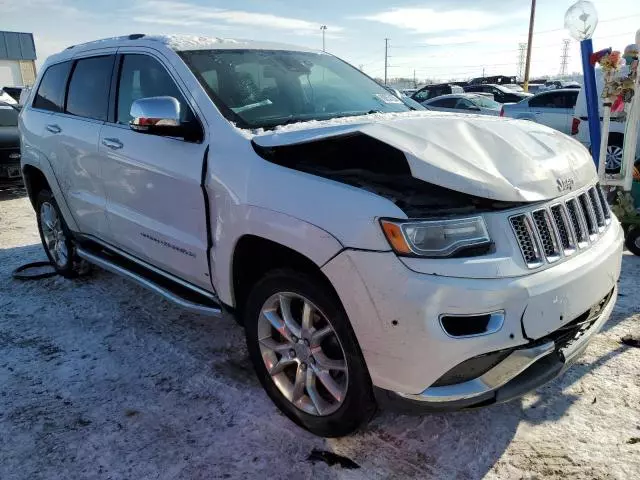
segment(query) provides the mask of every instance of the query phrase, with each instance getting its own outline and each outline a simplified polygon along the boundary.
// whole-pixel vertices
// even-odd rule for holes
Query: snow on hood
[[[560,196],[559,180],[566,180],[577,189],[596,180],[596,171],[590,155],[580,143],[557,131],[533,122],[483,116],[425,112],[390,113],[291,124],[269,132],[254,132],[253,141],[260,146],[271,147],[304,143],[329,137],[358,132],[371,136],[404,152],[414,177],[443,187],[480,197],[504,201],[531,202],[548,200]]]

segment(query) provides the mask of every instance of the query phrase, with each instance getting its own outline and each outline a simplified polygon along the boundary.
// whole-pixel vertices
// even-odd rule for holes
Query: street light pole
[[[322,32],[322,51],[324,52],[326,51],[325,38],[325,33],[327,29],[327,27],[326,25],[322,25],[320,28]]]
[[[528,87],[530,70],[530,66],[532,46],[532,41],[534,25],[535,14],[536,0],[532,0],[531,5],[531,10],[529,26],[528,38],[526,60],[525,67],[523,90],[528,93]]]

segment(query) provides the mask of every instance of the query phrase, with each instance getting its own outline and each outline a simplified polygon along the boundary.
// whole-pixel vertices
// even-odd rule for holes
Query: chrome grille
[[[552,225],[550,220],[550,216],[547,210],[536,210],[532,215],[537,232],[539,236],[540,244],[547,259],[552,262],[560,258],[560,252],[557,239]]]
[[[612,215],[600,186],[597,185],[575,196],[566,198],[548,207],[542,208],[512,216],[509,220],[526,264],[530,268],[537,268],[545,263],[552,263],[564,257],[572,255],[579,249],[584,249],[597,240],[599,234],[604,231],[611,221]]]
[[[581,209],[576,199],[572,199],[566,202],[566,206],[571,218],[572,225],[578,244],[587,244],[588,240],[588,236],[586,232],[586,228],[584,225],[584,221]]]
[[[528,217],[524,215],[519,215],[510,218],[511,225],[516,236],[523,256],[527,264],[532,267],[542,265],[542,258],[541,256],[535,240],[531,223]]]
[[[605,224],[609,223],[611,219],[611,212],[604,193],[600,184],[598,184],[597,189],[598,196],[602,207],[605,220]]]
[[[578,200],[579,204],[582,209],[583,214],[586,224],[587,230],[590,236],[597,235],[597,229],[595,217],[591,203],[590,199],[588,198],[587,193],[583,193],[578,196]]]
[[[553,220],[557,228],[561,246],[566,256],[571,253],[575,250],[575,242],[570,233],[571,226],[570,225],[570,221],[563,205],[553,205],[551,209]]]
[[[603,209],[601,205],[600,199],[597,192],[595,187],[593,187],[588,190],[589,197],[595,214],[597,226],[601,232],[605,225],[605,221]]]

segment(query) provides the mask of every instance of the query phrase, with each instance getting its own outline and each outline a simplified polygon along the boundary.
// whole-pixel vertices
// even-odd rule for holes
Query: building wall
[[[21,71],[20,65],[20,61],[16,60],[0,60],[0,88],[6,86],[19,86],[23,85],[23,77]]]
[[[35,62],[32,60],[20,60],[20,68],[22,79],[22,86],[32,86],[35,82],[36,77],[36,73]]]

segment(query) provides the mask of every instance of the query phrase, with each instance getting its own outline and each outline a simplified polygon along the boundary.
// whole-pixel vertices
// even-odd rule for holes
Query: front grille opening
[[[598,227],[605,227],[605,222],[604,213],[600,204],[600,200],[596,191],[595,187],[588,190],[589,197],[593,206],[593,210],[595,214]]]
[[[578,196],[579,202],[584,214],[584,216],[589,234],[593,235],[597,234],[597,228],[591,208],[589,200],[586,193],[584,193]]]
[[[556,205],[551,207],[551,211],[553,216],[553,219],[556,225],[560,239],[562,247],[565,251],[569,250],[573,247],[572,243],[571,238],[568,231],[568,226],[565,222],[565,218],[562,211],[562,207],[560,205]]]
[[[436,387],[453,385],[474,379],[482,375],[500,363],[510,354],[516,349],[511,348],[477,356],[467,360],[459,364],[451,369],[430,386]]]
[[[605,195],[600,184],[598,184],[597,187],[597,192],[600,199],[600,202],[602,206],[604,216],[606,220],[610,220],[611,216],[611,212]]]
[[[510,221],[519,245],[526,263],[530,266],[539,264],[541,259],[530,229],[527,224],[527,218],[523,215],[519,215],[510,218]]]
[[[549,225],[546,211],[540,210],[533,213],[533,218],[540,237],[543,251],[546,257],[549,258],[557,257],[559,253],[552,231]]]
[[[569,214],[574,231],[578,242],[583,243],[587,243],[587,236],[585,231],[580,220],[577,202],[574,198],[566,203]]]

